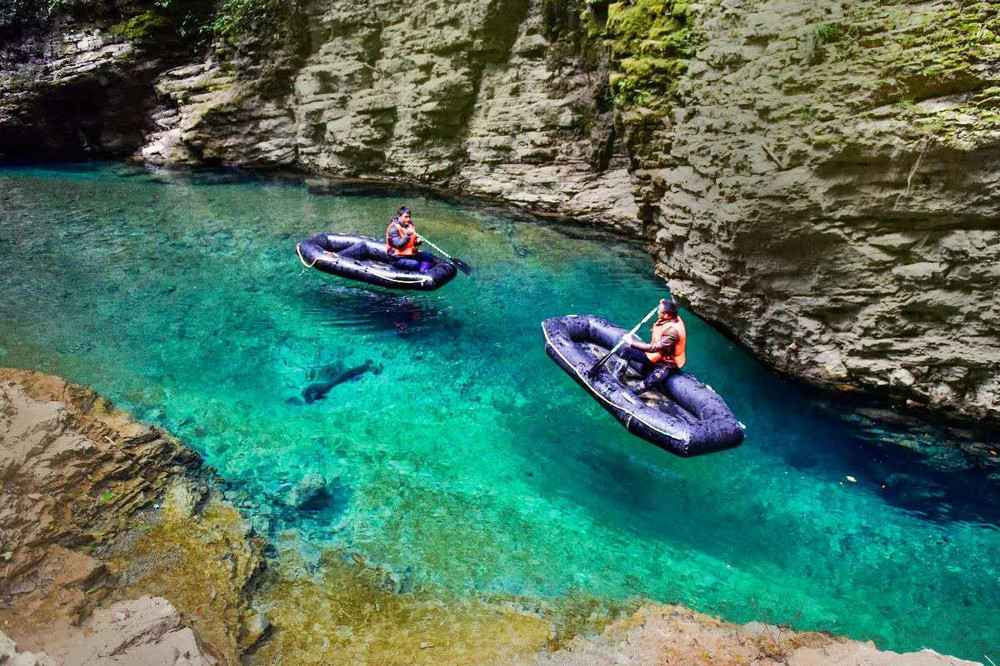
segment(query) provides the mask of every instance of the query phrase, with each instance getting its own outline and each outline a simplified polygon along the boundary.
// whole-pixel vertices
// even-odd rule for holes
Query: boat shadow
[[[306,315],[318,320],[321,326],[373,332],[390,331],[401,337],[417,339],[449,332],[460,328],[461,324],[452,314],[454,308],[439,296],[428,294],[402,294],[371,288],[328,283],[309,288],[300,293],[302,312]]]

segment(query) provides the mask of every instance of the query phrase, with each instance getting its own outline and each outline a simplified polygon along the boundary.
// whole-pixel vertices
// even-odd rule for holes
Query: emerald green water
[[[405,198],[421,231],[478,269],[431,294],[391,294],[302,269],[294,253],[295,241],[323,229],[379,235],[401,197],[318,195],[299,182],[239,178],[223,173],[149,173],[118,165],[0,168],[0,365],[39,369],[94,387],[143,419],[164,426],[198,449],[245,498],[259,530],[299,529],[308,548],[349,547],[420,580],[460,591],[504,592],[536,598],[581,593],[614,599],[635,595],[684,604],[737,621],[760,619],[841,633],[901,651],[926,647],[974,659],[1000,656],[1000,493],[994,480],[968,469],[940,467],[942,456],[868,442],[830,411],[826,399],[773,376],[715,331],[689,314],[689,369],[724,395],[749,432],[738,450],[698,459],[680,460],[629,435],[545,356],[538,322],[549,316],[593,312],[625,324],[641,317],[664,291],[642,249],[584,231],[509,219],[419,197]],[[369,360],[383,369],[332,388],[325,400],[303,405],[294,399],[331,364],[336,372]],[[320,475],[331,488],[323,506],[300,512],[286,506],[289,490],[308,475]]]

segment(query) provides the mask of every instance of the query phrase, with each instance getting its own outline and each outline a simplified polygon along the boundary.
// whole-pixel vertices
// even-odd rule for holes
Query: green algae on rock
[[[161,511],[142,527],[125,547],[113,550],[112,568],[120,578],[124,597],[150,595],[167,598],[196,632],[208,651],[227,664],[237,665],[242,654],[253,649],[264,636],[268,626],[265,616],[250,606],[253,590],[264,565],[261,554],[264,544],[263,539],[252,537],[244,516],[221,498],[219,492],[193,493],[186,484],[177,484],[170,488],[163,502]]]
[[[998,119],[989,100],[997,82],[996,2],[927,3],[879,2],[798,4],[763,2],[738,8],[715,2],[700,4],[697,52],[676,89],[676,103],[669,118],[646,123],[627,137],[635,163],[633,174],[657,265],[679,298],[724,327],[771,366],[834,390],[865,390],[957,416],[995,420],[1000,416],[996,377],[1000,347],[990,332],[998,327],[989,295],[996,289],[998,233],[990,222],[1000,209],[996,185]]]

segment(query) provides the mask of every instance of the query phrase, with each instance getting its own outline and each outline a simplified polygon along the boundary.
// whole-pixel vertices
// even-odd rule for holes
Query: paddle
[[[626,334],[622,337],[620,341],[589,370],[587,374],[591,377],[595,375],[600,368],[615,354],[628,338],[635,334],[648,320],[658,313],[659,307],[659,303],[655,308],[648,313],[641,321]]]
[[[424,237],[419,236],[420,239],[425,242],[440,253],[447,259],[457,268],[467,275],[471,275],[472,269],[469,265],[460,259],[451,256],[434,243]]]

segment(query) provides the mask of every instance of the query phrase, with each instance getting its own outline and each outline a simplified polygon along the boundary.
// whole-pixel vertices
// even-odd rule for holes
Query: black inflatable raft
[[[588,370],[621,339],[627,331],[599,317],[570,315],[546,320],[542,324],[546,350],[550,357],[593,396],[608,411],[632,433],[679,456],[686,457],[726,450],[740,445],[744,438],[744,427],[735,417],[724,401],[715,391],[687,373],[674,374],[659,386],[637,397],[632,390],[642,379],[630,367],[622,385],[614,374],[622,360],[614,356],[591,378]]]
[[[434,290],[450,282],[456,275],[456,267],[443,260],[439,260],[424,273],[399,269],[392,266],[384,243],[371,237],[326,233],[316,235],[297,244],[296,250],[303,265],[331,274],[388,288],[411,290]]]

